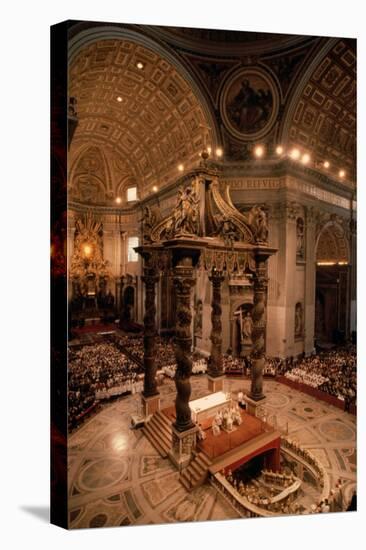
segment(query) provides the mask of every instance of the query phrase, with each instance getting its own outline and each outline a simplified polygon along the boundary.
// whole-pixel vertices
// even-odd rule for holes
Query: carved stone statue
[[[304,222],[302,218],[298,218],[296,224],[296,255],[301,258],[304,257]]]
[[[153,228],[157,221],[155,213],[154,214],[149,206],[145,206],[143,212],[142,222],[143,240],[145,243],[151,242],[151,232]]]
[[[181,187],[178,192],[178,198],[174,213],[174,230],[175,234],[197,234],[198,230],[198,223],[199,219],[198,212],[198,208],[199,199],[191,186],[184,189]]]
[[[242,334],[244,342],[251,342],[252,338],[253,321],[249,311],[245,314],[242,325]]]
[[[301,338],[303,334],[303,310],[302,303],[298,302],[295,307],[295,337],[297,338]]]
[[[253,229],[255,237],[257,242],[261,242],[266,243],[268,242],[268,228],[267,215],[261,206],[255,205],[251,210],[249,214],[249,222]]]
[[[234,223],[225,215],[219,216],[217,220],[219,224],[218,234],[222,237],[226,245],[232,246],[234,242],[240,240],[240,233],[237,229]]]

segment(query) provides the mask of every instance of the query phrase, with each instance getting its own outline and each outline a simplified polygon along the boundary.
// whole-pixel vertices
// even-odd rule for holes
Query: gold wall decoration
[[[78,283],[79,291],[83,294],[89,294],[96,293],[101,280],[107,280],[111,275],[108,261],[104,260],[103,255],[103,232],[102,223],[94,218],[93,214],[89,210],[83,218],[79,218],[75,224],[75,232],[74,251],[71,262],[70,269],[70,278],[73,282]]]

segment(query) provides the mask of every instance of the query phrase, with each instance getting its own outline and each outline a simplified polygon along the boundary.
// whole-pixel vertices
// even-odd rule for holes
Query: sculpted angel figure
[[[260,242],[268,242],[268,229],[267,214],[261,206],[255,205],[251,210],[249,214],[249,224],[253,227],[256,240]]]
[[[185,189],[181,187],[178,192],[178,197],[174,215],[174,228],[176,233],[196,234],[198,227],[198,204],[199,200],[190,186]]]
[[[142,222],[143,234],[143,238],[144,242],[151,242],[151,232],[157,220],[155,213],[154,214],[149,206],[145,206],[143,212]]]

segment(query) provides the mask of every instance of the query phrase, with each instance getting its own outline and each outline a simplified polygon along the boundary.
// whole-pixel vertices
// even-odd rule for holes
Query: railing
[[[266,517],[276,515],[279,505],[284,504],[287,506],[296,498],[302,483],[300,479],[296,478],[292,483],[274,496],[263,498],[260,504],[255,500],[259,500],[259,497],[248,495],[242,495],[223,475],[218,472],[211,477],[211,482],[229,502],[242,517]],[[277,474],[279,479],[284,476]]]
[[[275,515],[275,514],[252,503],[245,497],[240,495],[230,483],[219,472],[209,478],[211,483],[220,493],[231,506],[239,513],[241,517],[270,517]]]
[[[330,492],[330,482],[329,477],[323,466],[317,458],[308,451],[295,442],[285,437],[281,437],[281,451],[289,455],[294,458],[308,470],[312,476],[317,482],[321,492],[320,500],[329,498]]]

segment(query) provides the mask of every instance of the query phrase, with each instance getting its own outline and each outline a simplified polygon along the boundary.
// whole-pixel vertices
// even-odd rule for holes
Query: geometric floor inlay
[[[104,458],[88,465],[81,474],[79,481],[80,487],[85,490],[105,489],[110,487],[126,476],[128,469],[128,462],[123,459]]]
[[[323,422],[319,425],[319,430],[325,437],[329,438],[334,441],[345,440],[350,440],[355,438],[355,433],[353,429],[347,426],[343,423],[336,420],[327,421]]]

